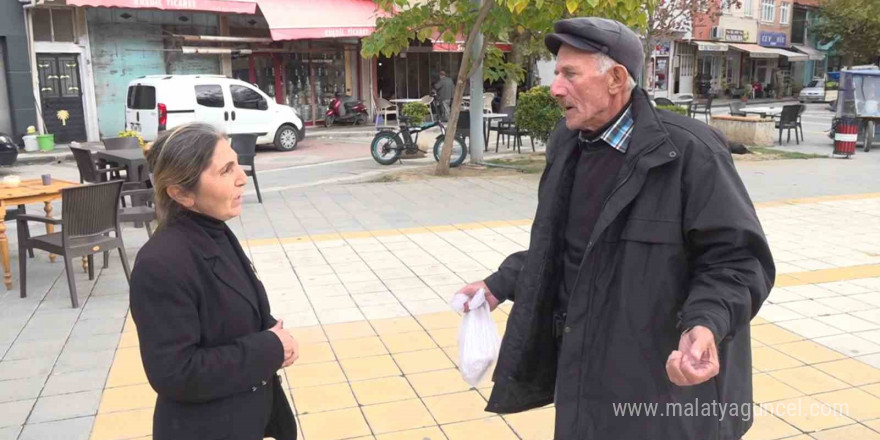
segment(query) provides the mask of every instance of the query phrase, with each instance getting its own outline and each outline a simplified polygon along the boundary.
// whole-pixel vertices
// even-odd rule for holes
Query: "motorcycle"
[[[368,120],[368,115],[366,106],[360,101],[353,98],[353,97],[337,93],[333,100],[329,104],[328,108],[325,114],[325,126],[329,127],[336,123],[352,123],[355,125],[360,125],[365,124]]]

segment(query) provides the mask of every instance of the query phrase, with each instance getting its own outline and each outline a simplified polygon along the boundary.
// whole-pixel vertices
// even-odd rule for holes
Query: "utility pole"
[[[476,164],[482,163],[483,159],[484,142],[483,131],[483,59],[475,59],[474,62],[479,64],[470,78],[470,133],[469,142],[470,164]],[[481,31],[473,41],[472,53],[480,54],[484,38]],[[478,8],[482,4],[482,0],[474,0]]]

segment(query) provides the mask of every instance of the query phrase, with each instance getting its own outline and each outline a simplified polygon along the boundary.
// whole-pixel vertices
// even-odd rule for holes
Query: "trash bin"
[[[54,134],[46,134],[42,135],[38,135],[37,138],[39,148],[43,151],[53,151],[55,146]]]
[[[838,120],[834,137],[834,150],[833,155],[842,155],[848,158],[855,153],[858,136],[859,125],[856,118],[851,118],[845,117]]]

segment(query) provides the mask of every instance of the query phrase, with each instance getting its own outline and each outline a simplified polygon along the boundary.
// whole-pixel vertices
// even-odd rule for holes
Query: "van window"
[[[232,97],[234,106],[238,108],[260,110],[266,110],[268,106],[264,98],[258,93],[250,88],[238,85],[231,85],[230,90]]]
[[[152,86],[137,85],[129,87],[128,95],[128,109],[145,110],[153,110],[156,106],[156,94],[155,87]]]
[[[225,106],[224,98],[222,89],[220,85],[196,85],[195,90],[197,102],[199,105],[207,107],[222,108]]]

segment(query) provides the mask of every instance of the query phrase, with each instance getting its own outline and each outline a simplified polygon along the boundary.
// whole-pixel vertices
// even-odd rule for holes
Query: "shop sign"
[[[771,32],[759,32],[759,45],[767,47],[787,47],[786,41],[787,39],[785,33]]]
[[[670,53],[671,42],[666,41],[657,43],[653,50],[653,56],[668,56]]]
[[[464,46],[465,46],[463,42],[457,43],[452,43],[434,42],[432,48],[434,52],[464,52]],[[494,46],[503,52],[510,52],[512,49],[512,45],[505,43],[495,43]]]
[[[330,38],[353,37],[363,37],[368,36],[376,29],[369,27],[356,27],[352,28],[328,28],[324,30],[324,36]]]
[[[747,41],[748,35],[744,30],[736,29],[726,29],[724,37],[725,41],[734,42],[743,42]]]

